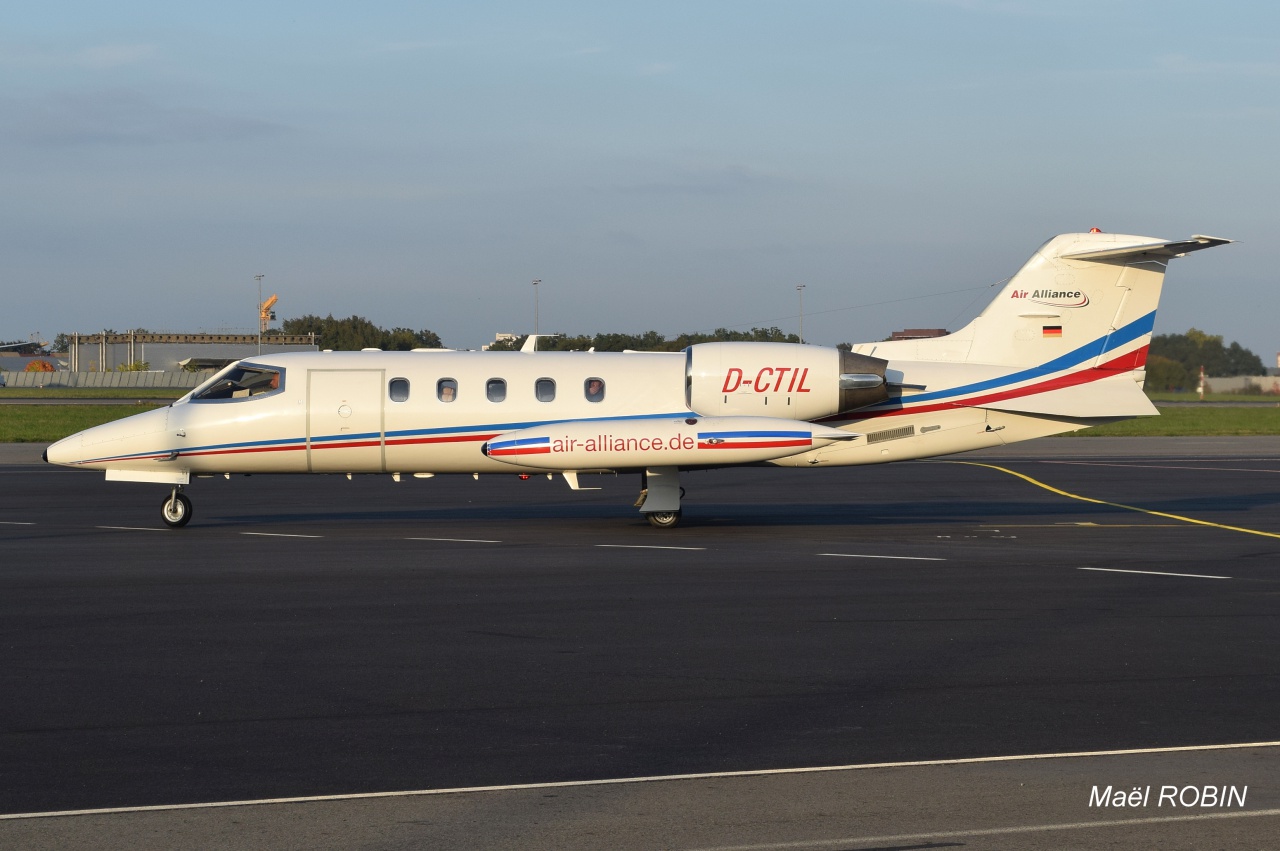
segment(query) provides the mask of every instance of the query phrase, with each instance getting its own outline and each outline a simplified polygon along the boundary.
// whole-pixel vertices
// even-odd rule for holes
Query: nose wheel
[[[192,516],[192,502],[176,488],[162,503],[162,518],[167,527],[178,528],[185,526],[190,520]]]

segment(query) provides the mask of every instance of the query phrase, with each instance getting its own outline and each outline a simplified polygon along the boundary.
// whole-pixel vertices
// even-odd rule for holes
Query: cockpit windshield
[[[238,363],[222,373],[192,393],[189,402],[232,400],[259,396],[277,392],[283,388],[284,370]]]

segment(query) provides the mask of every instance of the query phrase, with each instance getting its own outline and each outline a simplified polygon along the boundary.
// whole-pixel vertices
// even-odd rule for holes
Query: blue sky
[[[1050,235],[1089,228],[1175,238],[1201,232],[1242,241],[1174,263],[1156,332],[1202,328],[1250,346],[1271,366],[1280,343],[1274,268],[1280,129],[1280,10],[1265,3],[1037,3],[1002,0],[596,4],[226,3],[198,7],[125,1],[114,5],[47,2],[8,10],[0,42],[0,275],[5,293],[0,338],[136,327],[170,331],[252,329],[259,273],[281,316],[358,313],[381,325],[433,329],[452,347],[478,347],[499,331],[533,330],[533,278],[540,278],[540,331],[687,331],[799,323],[796,284],[805,284],[805,337],[822,344],[879,339],[902,327],[961,327],[993,293],[984,287],[1010,275]]]

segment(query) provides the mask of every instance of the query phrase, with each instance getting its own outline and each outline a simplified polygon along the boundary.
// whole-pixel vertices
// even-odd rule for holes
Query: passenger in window
[[[588,379],[585,384],[585,394],[588,401],[595,402],[599,402],[603,400],[604,396],[604,383],[602,379],[593,377]]]
[[[449,403],[455,401],[456,396],[457,384],[455,380],[449,379],[442,379],[438,385],[438,398],[443,402]]]

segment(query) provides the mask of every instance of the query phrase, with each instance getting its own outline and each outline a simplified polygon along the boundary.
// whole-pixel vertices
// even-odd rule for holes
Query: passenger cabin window
[[[389,384],[389,395],[392,402],[404,402],[408,400],[410,391],[410,383],[408,379],[402,378],[393,378]]]
[[[261,367],[237,366],[223,374],[207,387],[192,395],[192,401],[210,401],[233,400],[271,394],[279,391],[283,386],[283,371]]]
[[[602,378],[596,377],[590,377],[584,383],[584,393],[587,400],[591,402],[599,402],[603,401],[605,393],[605,384]]]
[[[456,400],[458,385],[456,380],[451,378],[439,379],[437,386],[437,393],[438,399],[442,402],[450,403]]]
[[[486,395],[489,401],[494,402],[501,402],[505,400],[507,390],[505,380],[500,378],[490,378],[486,384]]]
[[[535,395],[537,400],[541,402],[549,402],[554,401],[556,392],[556,384],[554,380],[549,378],[539,378],[535,385]]]

